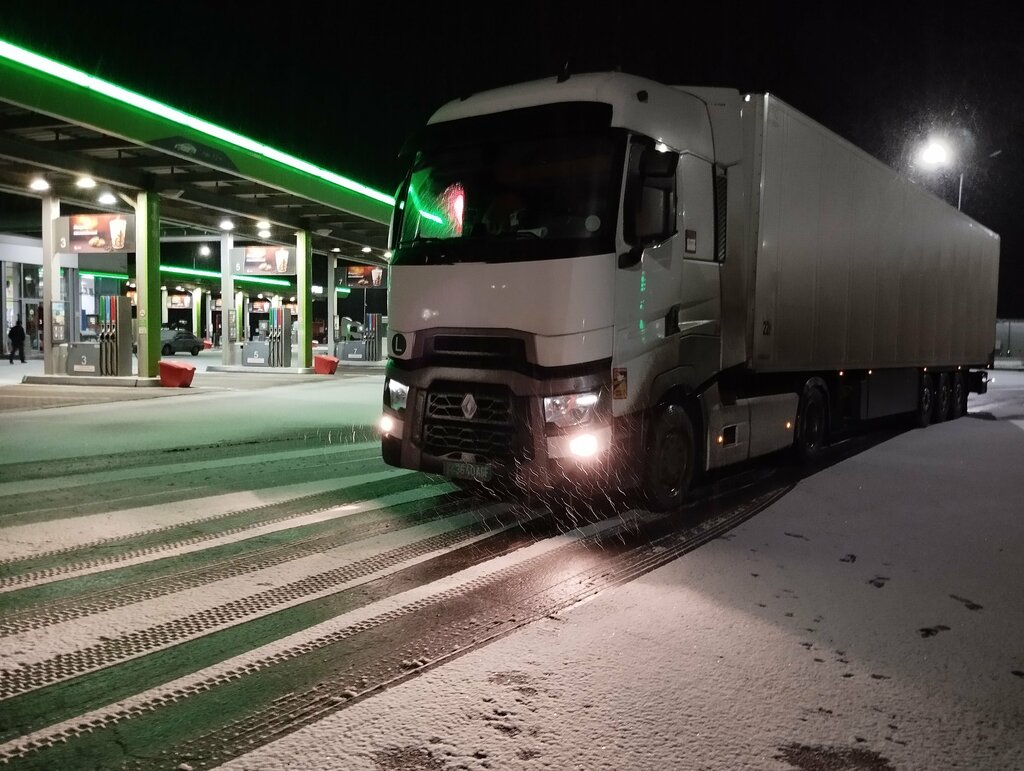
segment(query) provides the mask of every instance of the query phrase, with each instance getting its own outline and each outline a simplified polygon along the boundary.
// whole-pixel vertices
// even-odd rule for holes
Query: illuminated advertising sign
[[[119,253],[135,251],[135,215],[116,213],[112,214],[96,213],[98,214],[81,214],[58,218],[55,224],[55,235],[59,251],[75,253]]]
[[[167,299],[167,307],[170,309],[192,309],[192,294],[168,294]]]
[[[294,248],[279,246],[264,246],[254,245],[230,250],[235,273],[247,275],[273,276],[296,275],[295,254]]]
[[[351,287],[374,288],[386,288],[385,272],[383,268],[374,266],[362,265],[348,265],[346,268],[346,286]]]

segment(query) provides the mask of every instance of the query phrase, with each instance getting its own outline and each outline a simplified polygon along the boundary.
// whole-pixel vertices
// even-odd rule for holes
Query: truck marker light
[[[598,440],[594,435],[589,433],[576,436],[570,441],[569,448],[571,452],[575,455],[583,457],[589,457],[595,455],[598,449]]]
[[[383,434],[389,434],[394,430],[395,424],[393,418],[388,415],[384,415],[380,418],[378,426]]]

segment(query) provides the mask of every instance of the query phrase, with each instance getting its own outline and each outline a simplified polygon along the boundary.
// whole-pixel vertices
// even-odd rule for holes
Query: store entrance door
[[[41,326],[39,316],[39,300],[27,299],[22,301],[22,312],[21,316],[26,336],[25,343],[25,348],[26,352],[31,351],[39,352],[41,349]]]

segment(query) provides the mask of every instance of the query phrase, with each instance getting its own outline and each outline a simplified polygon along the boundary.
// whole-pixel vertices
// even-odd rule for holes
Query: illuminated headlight
[[[594,420],[596,410],[599,400],[599,394],[595,392],[589,393],[569,394],[544,398],[544,405],[545,421],[560,428],[567,428],[586,424]]]
[[[590,457],[596,454],[599,448],[599,443],[597,437],[592,434],[587,433],[578,435],[572,438],[569,445],[570,452],[574,455],[580,457]]]
[[[380,432],[386,435],[393,433],[395,426],[395,421],[390,415],[385,415],[380,418],[378,425]]]
[[[407,403],[409,387],[390,378],[386,380],[384,393],[385,405],[395,410],[405,410]]]

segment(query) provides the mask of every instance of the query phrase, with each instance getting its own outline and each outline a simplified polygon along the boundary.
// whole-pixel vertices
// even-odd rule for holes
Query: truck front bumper
[[[382,426],[382,450],[385,461],[396,466],[454,477],[477,478],[534,492],[587,482],[604,485],[619,466],[610,406],[589,423],[567,429],[554,429],[545,422],[543,397],[597,391],[610,400],[610,377],[602,372],[569,378],[538,379],[507,371],[454,371],[443,368],[428,368],[408,371],[388,369],[390,375],[409,387],[405,410],[394,410],[385,405]]]

